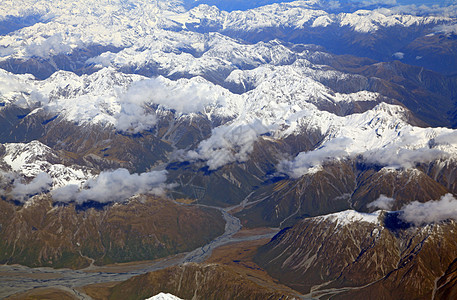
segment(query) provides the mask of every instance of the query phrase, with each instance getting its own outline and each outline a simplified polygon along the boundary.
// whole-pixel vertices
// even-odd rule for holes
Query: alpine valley
[[[21,299],[456,299],[457,285],[457,1],[445,1],[429,6],[396,1],[358,1],[302,0],[296,1],[186,0],[3,0],[0,4],[0,264],[0,298]]]

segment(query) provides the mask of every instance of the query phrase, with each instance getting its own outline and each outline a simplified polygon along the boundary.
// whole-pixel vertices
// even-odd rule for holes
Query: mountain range
[[[310,298],[343,298],[448,298],[455,294],[455,218],[457,211],[457,5],[436,6],[394,5],[387,3],[313,0],[303,1],[254,1],[249,4],[224,1],[159,1],[137,0],[67,1],[23,0],[0,3],[0,199],[0,263],[75,268],[161,258],[199,248],[223,234],[228,212],[246,229],[269,227],[282,230],[259,250],[252,260],[279,282]],[[191,264],[171,267],[124,283],[132,294],[137,288],[143,298],[162,292],[154,289],[139,289],[137,285],[155,284],[166,278],[202,276],[204,283],[227,277],[242,281],[236,271],[219,265]],[[296,297],[276,290],[260,292],[255,279],[235,294],[217,294],[208,287],[187,282],[184,290],[170,284],[166,291],[183,298],[196,298]],[[121,286],[112,288],[113,297],[123,297]]]

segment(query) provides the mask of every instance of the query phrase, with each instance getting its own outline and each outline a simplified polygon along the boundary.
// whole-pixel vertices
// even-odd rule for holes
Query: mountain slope
[[[150,260],[181,252],[189,251],[210,241],[224,232],[224,222],[219,212],[212,210],[179,205],[165,199],[140,197],[123,204],[103,207],[103,204],[92,203],[93,207],[88,202],[84,205],[55,205],[47,196],[36,196],[27,205],[20,207],[4,200],[0,200],[1,209],[1,262],[11,264],[17,263],[29,266],[44,266],[82,268],[94,263],[98,265],[102,264],[140,260]]]
[[[216,264],[207,264],[201,265],[189,263],[183,265],[141,275],[119,284],[113,287],[109,299],[124,299],[128,297],[132,299],[143,299],[160,291],[168,292],[185,299],[294,299],[293,295],[280,293],[256,283],[255,279],[245,278],[245,276],[229,266],[225,266]]]
[[[283,230],[271,242],[260,249],[256,261],[282,282],[302,292],[317,296],[326,295],[336,299],[362,299],[373,296],[389,299],[411,298],[422,299],[430,298],[435,286],[435,279],[439,278],[454,260],[456,244],[454,234],[455,222],[448,222],[420,227],[392,227],[384,215],[374,214],[363,214],[352,211],[347,211],[326,216],[304,219],[291,228]]]

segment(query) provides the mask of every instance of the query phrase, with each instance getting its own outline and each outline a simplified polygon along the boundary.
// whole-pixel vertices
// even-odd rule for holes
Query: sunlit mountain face
[[[368,299],[455,299],[457,180],[457,3],[448,1],[250,1],[125,0],[77,1],[18,0],[0,2],[0,264],[0,297],[28,298],[163,299],[281,299],[305,298]]]

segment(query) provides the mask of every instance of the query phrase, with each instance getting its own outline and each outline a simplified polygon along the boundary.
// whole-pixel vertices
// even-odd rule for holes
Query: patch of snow
[[[149,298],[148,298],[144,300],[180,300],[182,299],[178,297],[168,293],[164,293],[162,292],[158,294]]]

